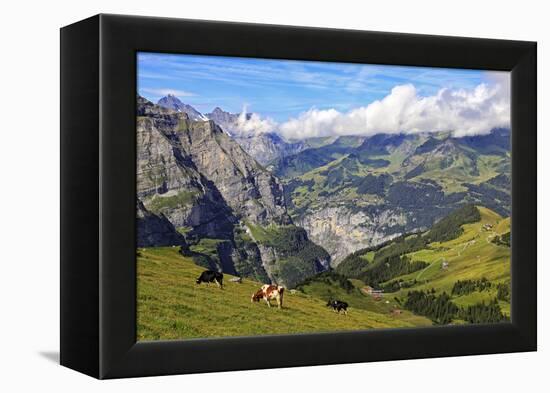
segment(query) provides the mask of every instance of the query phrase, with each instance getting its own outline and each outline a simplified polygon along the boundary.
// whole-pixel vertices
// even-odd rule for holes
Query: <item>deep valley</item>
[[[137,218],[139,317],[140,339],[148,339],[260,334],[265,332],[246,314],[250,309],[249,292],[263,283],[271,283],[295,290],[289,299],[287,316],[272,316],[289,324],[275,333],[315,331],[314,326],[298,330],[305,320],[300,313],[310,307],[315,318],[323,319],[327,299],[341,298],[350,303],[354,320],[330,319],[325,330],[346,330],[352,328],[423,326],[432,324],[489,323],[510,320],[510,130],[499,127],[477,136],[455,137],[452,132],[381,133],[365,136],[320,137],[289,140],[275,133],[239,134],[238,123],[255,115],[229,113],[218,107],[205,114],[169,95],[155,104],[138,95],[137,102]],[[195,289],[192,278],[206,268],[244,279],[244,283],[232,285],[238,293],[216,301],[223,315],[231,313],[229,303],[243,301],[236,323],[225,333],[190,315],[207,293],[203,288]],[[167,286],[156,289],[155,280],[162,280]],[[190,303],[180,303],[181,295]]]

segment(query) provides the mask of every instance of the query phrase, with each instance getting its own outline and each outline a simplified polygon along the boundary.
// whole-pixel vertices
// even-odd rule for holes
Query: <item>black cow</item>
[[[203,271],[196,281],[196,284],[200,284],[203,282],[209,284],[207,283],[215,282],[218,286],[219,288],[223,289],[223,274],[221,273],[216,271],[206,270],[207,271]]]
[[[348,303],[342,301],[336,300],[329,300],[326,306],[328,307],[332,307],[334,311],[340,313],[341,310],[343,310],[344,314],[348,315],[347,314]]]

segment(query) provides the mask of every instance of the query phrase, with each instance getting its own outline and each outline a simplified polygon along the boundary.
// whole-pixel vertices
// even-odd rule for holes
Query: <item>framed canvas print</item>
[[[107,378],[511,352],[536,350],[536,43],[526,42],[106,15],[99,15],[61,29],[61,364],[98,378]]]

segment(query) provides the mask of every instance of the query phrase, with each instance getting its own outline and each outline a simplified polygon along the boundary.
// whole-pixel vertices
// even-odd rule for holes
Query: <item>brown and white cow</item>
[[[271,307],[270,300],[276,299],[278,307],[282,308],[283,301],[284,287],[281,286],[265,284],[257,292],[252,295],[251,302],[259,302],[263,298],[267,303],[269,307]]]

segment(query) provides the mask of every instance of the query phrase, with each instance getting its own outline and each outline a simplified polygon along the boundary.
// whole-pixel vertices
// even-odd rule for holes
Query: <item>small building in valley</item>
[[[365,294],[370,295],[372,294],[373,288],[370,286],[366,286],[362,288],[362,290]]]

